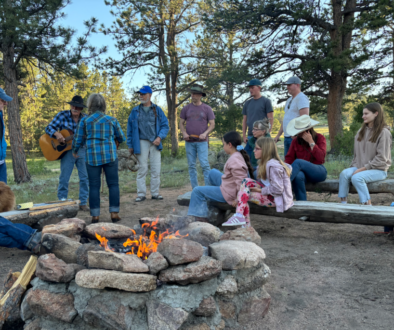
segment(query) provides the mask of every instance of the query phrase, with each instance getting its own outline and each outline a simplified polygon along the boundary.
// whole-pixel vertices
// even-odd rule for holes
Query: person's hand
[[[238,201],[236,200],[232,202],[231,205],[231,206],[236,207],[237,207],[238,203]]]
[[[274,139],[275,143],[277,143],[280,139],[279,135],[278,137],[277,135]]]
[[[77,153],[74,153],[72,154],[75,159],[79,158],[79,157]]]
[[[361,168],[356,170],[353,174],[354,175],[361,172],[366,170],[366,168],[364,167]]]
[[[312,136],[309,131],[304,131],[306,132],[303,132],[301,136],[303,140],[304,139],[308,144],[314,143]]]
[[[154,144],[152,145],[159,146],[160,145],[161,139],[162,138],[158,137],[152,142]]]
[[[185,132],[183,135],[184,140],[188,141],[190,138],[190,136]]]
[[[262,189],[258,187],[251,187],[250,190],[252,192],[261,192]]]
[[[246,137],[244,134],[243,139],[244,143],[246,144],[248,141],[247,135]]]
[[[129,148],[129,152],[131,156],[134,152],[134,149],[133,148]]]
[[[54,134],[59,143],[63,144],[64,142],[65,144],[65,139],[63,135],[61,133],[57,132]]]
[[[201,140],[205,140],[207,138],[207,134],[205,133],[203,133],[199,135],[199,139]]]

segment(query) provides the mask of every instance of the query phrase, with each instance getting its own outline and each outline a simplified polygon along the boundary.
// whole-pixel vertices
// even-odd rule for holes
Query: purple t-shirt
[[[204,103],[196,107],[192,102],[183,108],[180,115],[180,118],[186,120],[186,131],[188,135],[196,135],[198,136],[203,133],[207,130],[209,121],[215,119],[215,117],[211,107]],[[203,142],[208,140],[199,140],[194,142]]]

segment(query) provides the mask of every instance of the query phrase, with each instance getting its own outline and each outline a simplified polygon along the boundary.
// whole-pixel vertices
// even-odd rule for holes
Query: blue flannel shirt
[[[71,110],[65,110],[67,111],[62,111],[58,113],[47,127],[46,126],[45,132],[51,137],[53,137],[55,132],[65,129],[72,131],[74,135],[75,133],[78,125],[81,120],[82,119],[88,115],[86,114],[81,112],[79,122],[77,123],[72,119],[72,115]]]
[[[86,138],[86,162],[92,166],[97,166],[109,163],[115,161],[117,156],[115,137],[120,144],[127,139],[126,138],[119,124],[118,120],[99,111],[97,111],[81,120],[77,128],[72,147],[73,153],[78,153],[78,151],[84,144]]]

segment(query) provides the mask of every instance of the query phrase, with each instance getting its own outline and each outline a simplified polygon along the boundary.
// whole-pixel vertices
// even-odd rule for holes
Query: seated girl
[[[258,176],[257,181],[249,178],[244,179],[238,194],[238,202],[236,212],[223,226],[227,226],[244,225],[244,227],[250,227],[250,212],[248,202],[249,201],[262,206],[271,207],[276,207],[276,212],[284,212],[294,205],[290,179],[291,171],[291,166],[283,162],[279,156],[276,145],[273,139],[268,137],[260,137],[256,142],[254,152],[256,159],[260,159],[258,170]]]
[[[286,129],[293,139],[288,152],[285,158],[285,162],[292,165],[292,173],[290,179],[292,183],[292,187],[297,201],[307,201],[306,186],[307,182],[315,183],[325,181],[327,174],[326,168],[324,167],[326,152],[326,140],[324,136],[314,131],[313,126],[317,125],[319,122],[311,119],[308,115],[303,115],[290,121]]]
[[[219,170],[214,169],[209,172],[209,179],[211,186],[198,186],[193,189],[189,206],[188,215],[195,216],[197,221],[208,222],[208,215],[207,200],[210,200],[218,202],[226,202],[235,207],[237,200],[237,194],[241,185],[242,180],[249,175],[253,178],[253,170],[250,164],[249,157],[241,145],[242,142],[241,137],[237,132],[233,131],[225,134],[223,138],[223,148],[226,153],[230,155],[224,167],[224,175]]]
[[[262,120],[255,121],[253,125],[253,131],[252,129],[253,137],[249,139],[248,138],[247,146],[250,151],[251,151],[250,154],[245,146],[245,150],[247,151],[250,158],[250,162],[253,168],[256,169],[258,164],[257,165],[257,160],[254,155],[254,152],[255,144],[258,138],[263,137],[269,137],[271,136],[269,132],[270,125],[269,122],[268,118],[266,118]]]
[[[349,168],[342,171],[339,180],[339,191],[338,195],[342,203],[347,203],[347,196],[349,192],[349,186],[350,180],[356,189],[359,195],[360,204],[371,205],[371,201],[367,185],[367,183],[386,179],[387,175],[387,171],[391,165],[391,156],[392,136],[388,126],[385,124],[383,109],[379,103],[371,103],[364,106],[362,119],[363,117],[364,122],[361,128],[356,134],[354,142],[354,158]]]

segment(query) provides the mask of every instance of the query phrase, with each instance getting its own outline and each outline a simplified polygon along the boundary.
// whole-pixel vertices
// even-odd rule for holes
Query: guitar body
[[[72,145],[73,133],[66,129],[59,132],[64,136],[66,141],[64,144],[60,144],[56,138],[52,138],[47,134],[42,135],[39,140],[39,144],[43,154],[45,158],[49,161],[54,161],[60,159],[64,153],[72,149]]]

